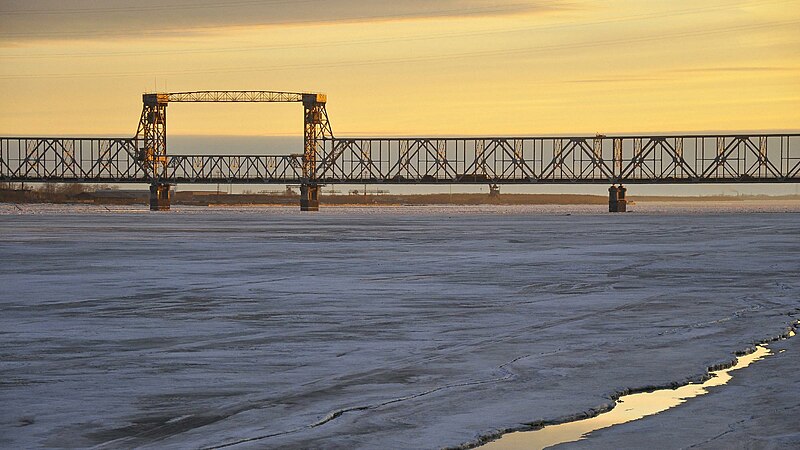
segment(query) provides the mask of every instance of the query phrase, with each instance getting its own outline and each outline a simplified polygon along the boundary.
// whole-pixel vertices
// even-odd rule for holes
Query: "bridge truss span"
[[[5,138],[0,140],[0,181],[53,182],[150,183],[157,168],[165,182],[172,184],[183,183],[236,183],[251,184],[300,183],[303,179],[302,155],[171,155],[164,162],[141,160],[136,138]]]
[[[167,166],[166,179],[170,183],[226,183],[249,184],[275,184],[298,183],[303,182],[302,163],[301,155],[277,156],[251,155],[228,155],[220,156],[198,155],[175,155],[170,158]]]
[[[128,182],[149,183],[153,175],[152,167],[138,160],[136,139],[130,138],[51,138],[29,137],[1,137],[0,142],[0,181],[47,182],[107,182],[124,183]]]
[[[300,184],[301,210],[318,210],[320,184],[489,184],[493,193],[499,192],[498,184],[610,184],[609,199],[611,210],[625,211],[625,184],[654,183],[800,183],[800,134],[739,133],[698,135],[469,137],[409,137],[387,138],[367,137],[335,138],[326,109],[327,97],[320,93],[246,90],[238,91],[200,91],[142,94],[143,106],[136,133],[132,138],[0,137],[0,182],[90,182],[151,184],[151,209],[169,209],[170,186],[179,183]],[[167,108],[170,103],[199,103],[235,102],[295,102],[303,105],[303,153],[276,155],[180,155],[167,152]]]
[[[451,138],[368,138],[320,139],[320,152],[314,172],[318,183],[409,183],[413,184],[486,183],[645,183],[800,182],[800,134],[750,136],[734,135],[587,137]],[[167,183],[296,183],[304,181],[303,155],[171,155],[160,161],[141,159],[141,141],[134,138],[64,138],[2,137],[0,141],[0,181],[149,182],[154,174],[154,166],[163,167],[160,178]]]
[[[318,181],[326,183],[567,183],[653,183],[800,182],[800,134],[767,134],[762,135],[606,136],[571,137],[467,138],[343,138],[326,140],[316,173]]]

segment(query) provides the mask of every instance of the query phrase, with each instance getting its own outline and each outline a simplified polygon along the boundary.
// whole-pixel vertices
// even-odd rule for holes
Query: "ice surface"
[[[553,447],[553,449],[588,449],[655,448],[666,450],[687,448],[714,449],[794,449],[800,446],[800,340],[797,337],[768,344],[774,354],[736,373],[728,385],[710,389],[711,394],[692,399],[682,406],[657,415],[592,433],[588,439],[579,442]]]
[[[0,205],[0,447],[208,447],[240,442],[236,448],[293,447],[433,448],[458,445],[529,422],[569,416],[609,402],[609,394],[627,388],[670,383],[703,374],[707,366],[732,359],[732,352],[781,333],[800,311],[800,216],[794,203],[751,213],[735,209],[654,207],[629,214],[606,214],[601,207],[523,207],[327,208],[317,214],[302,214],[294,208],[178,208],[168,213],[149,213],[142,207]]]

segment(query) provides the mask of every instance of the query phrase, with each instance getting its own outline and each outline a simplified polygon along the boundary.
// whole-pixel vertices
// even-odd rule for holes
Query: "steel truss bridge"
[[[767,134],[515,137],[401,138],[335,138],[325,108],[327,99],[324,94],[266,91],[200,91],[192,92],[144,94],[142,111],[136,136],[122,138],[0,137],[0,181],[15,182],[147,183],[151,185],[151,209],[169,209],[169,185],[181,183],[301,184],[301,210],[317,210],[319,204],[318,189],[321,184],[351,183],[356,184],[576,184],[581,183],[610,184],[610,210],[625,210],[625,189],[614,185],[647,183],[800,183],[800,134]],[[173,155],[167,152],[167,104],[181,102],[298,102],[304,106],[304,145],[302,153],[279,155]]]

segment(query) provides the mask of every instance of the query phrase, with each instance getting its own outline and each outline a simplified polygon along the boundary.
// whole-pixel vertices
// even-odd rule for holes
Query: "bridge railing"
[[[778,135],[660,136],[533,137],[509,138],[370,138],[330,139],[325,141],[323,154],[318,156],[317,177],[322,182],[471,183],[620,183],[661,183],[767,182],[800,181],[800,134]]]

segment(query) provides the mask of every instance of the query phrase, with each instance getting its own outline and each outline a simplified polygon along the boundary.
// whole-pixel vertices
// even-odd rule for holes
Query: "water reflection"
[[[635,420],[658,413],[681,404],[687,400],[707,393],[707,388],[726,384],[732,377],[731,372],[745,367],[771,354],[771,350],[764,346],[758,346],[755,352],[737,358],[737,364],[730,368],[711,372],[714,376],[702,384],[690,384],[674,389],[665,389],[652,392],[632,394],[620,397],[615,407],[610,411],[588,419],[550,426],[534,431],[509,433],[496,440],[478,448],[492,450],[541,449],[553,445],[581,440],[590,432]]]

